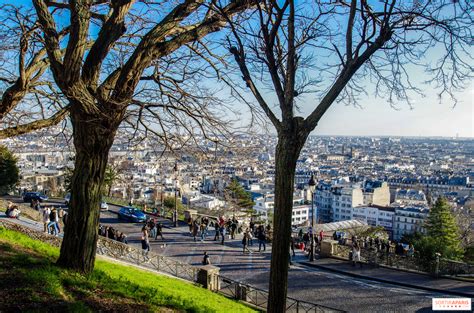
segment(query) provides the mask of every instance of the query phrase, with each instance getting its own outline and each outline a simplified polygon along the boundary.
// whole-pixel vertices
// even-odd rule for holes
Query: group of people
[[[317,248],[322,240],[324,236],[324,232],[322,231],[319,232],[319,235],[313,235],[313,230],[310,228],[307,232],[303,232],[303,229],[300,229],[298,233],[297,238],[292,237],[291,240],[292,244],[290,248],[291,248],[292,252],[295,248],[295,247],[300,248],[304,251],[308,253],[310,253],[311,245],[310,246],[311,241],[311,237],[313,237],[314,243],[314,247]]]
[[[60,220],[65,226],[67,218],[67,213],[62,209],[57,209],[54,207],[45,207],[43,208],[38,205],[38,209],[42,217],[42,221],[44,226],[44,232],[57,236],[61,233],[61,225]]]
[[[202,217],[200,221],[197,219],[193,220],[190,216],[190,218],[188,218],[187,223],[189,228],[189,232],[193,238],[196,243],[196,241],[198,236],[200,237],[201,241],[204,241],[207,235],[209,226],[213,226],[218,223],[211,222],[209,218],[207,217]],[[216,230],[216,236],[217,234],[218,229]]]
[[[387,255],[394,253],[395,255],[413,257],[415,253],[415,249],[413,244],[409,244],[407,250],[401,242],[391,242],[390,240],[386,239],[367,237],[359,239],[355,236],[352,236],[351,241],[352,241],[351,260],[354,267],[358,262],[362,267],[361,258],[361,250],[363,249],[374,250],[378,253],[382,253],[383,255]]]
[[[148,237],[153,238],[156,240],[157,240],[159,236],[162,240],[164,240],[163,233],[163,224],[162,226],[161,222],[157,222],[156,219],[150,218],[145,224],[145,225],[148,229]]]
[[[6,216],[10,218],[15,218],[19,219],[21,211],[19,210],[18,206],[9,201],[7,205],[7,208],[5,212]]]
[[[251,253],[252,251],[247,247],[252,246],[253,246],[253,239],[256,238],[258,242],[259,246],[258,252],[261,252],[263,246],[263,251],[266,251],[267,231],[267,229],[263,226],[265,225],[260,225],[257,227],[252,227],[254,225],[251,225],[251,227],[247,228],[243,234],[242,242],[243,248],[243,253],[247,253],[245,252]]]
[[[127,244],[128,244],[128,240],[126,235],[122,232],[119,231],[115,229],[111,226],[107,226],[99,224],[98,233],[101,236],[114,240]]]
[[[226,234],[229,233],[231,239],[235,239],[235,235],[240,232],[239,223],[235,218],[229,219],[226,221],[222,215],[215,221],[213,221],[208,217],[205,216],[200,218],[194,219],[190,217],[186,220],[189,228],[189,232],[195,242],[199,236],[201,241],[201,242],[205,240],[208,234],[209,228],[214,228],[215,232],[214,241],[221,240],[221,244],[224,244]]]
[[[154,240],[158,240],[158,236],[164,241],[163,232],[163,225],[154,218],[151,218],[146,221],[142,227],[141,232],[141,238],[142,252],[145,262],[149,261],[148,255],[151,250],[150,243],[150,238],[154,238]]]

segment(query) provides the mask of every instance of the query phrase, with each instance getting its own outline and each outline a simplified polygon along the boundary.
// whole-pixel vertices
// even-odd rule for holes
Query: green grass
[[[20,285],[15,287],[17,292],[26,297],[22,302],[27,304],[46,300],[57,304],[59,310],[64,310],[76,312],[85,312],[101,310],[121,310],[126,307],[131,311],[155,311],[218,312],[255,312],[248,307],[190,283],[130,267],[97,259],[94,272],[87,277],[68,270],[57,267],[54,263],[59,254],[59,249],[42,242],[30,238],[23,234],[0,227],[0,265],[4,263],[10,266],[0,266],[0,294],[3,288],[8,288],[13,286],[2,286],[1,280],[5,277],[9,277],[8,268],[13,267],[17,273],[15,279]],[[0,299],[0,312],[2,307],[2,299]]]

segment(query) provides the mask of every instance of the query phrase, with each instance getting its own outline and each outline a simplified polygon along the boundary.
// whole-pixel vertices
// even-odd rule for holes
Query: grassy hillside
[[[58,249],[42,242],[34,240],[20,233],[0,227],[0,312],[7,311],[38,311],[43,312],[52,311],[87,312],[103,311],[126,312],[254,312],[250,308],[187,282],[159,275],[131,267],[116,264],[101,260],[97,260],[94,272],[88,277],[56,267],[54,263],[59,253]]]

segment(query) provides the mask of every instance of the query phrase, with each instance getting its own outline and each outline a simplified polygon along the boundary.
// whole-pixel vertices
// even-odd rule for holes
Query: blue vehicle
[[[139,223],[141,222],[145,222],[146,220],[146,215],[140,210],[136,208],[130,207],[123,207],[119,210],[118,215],[120,219],[128,220]]]
[[[23,194],[23,201],[26,202],[30,203],[34,200],[38,200],[40,202],[47,201],[48,199],[48,197],[42,193],[38,192],[27,192]]]

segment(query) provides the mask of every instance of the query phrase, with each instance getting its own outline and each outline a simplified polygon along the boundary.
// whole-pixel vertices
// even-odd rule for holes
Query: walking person
[[[248,245],[249,237],[249,233],[246,231],[243,235],[242,243],[243,247],[243,253],[245,254],[246,251],[250,253],[251,253],[251,250],[249,250]]]
[[[45,233],[49,233],[48,228],[49,219],[50,209],[51,208],[47,207],[42,210],[42,219],[44,227],[44,231]]]
[[[150,237],[152,238],[156,238],[157,234],[156,236],[157,229],[156,231],[156,224],[154,220],[155,219],[150,219],[148,223],[148,227],[150,230]]]
[[[352,252],[352,265],[355,266],[357,262],[358,263],[360,264],[360,267],[362,267],[361,258],[361,252],[359,244],[356,242],[353,243]]]
[[[64,216],[64,211],[63,209],[59,209],[57,212],[56,220],[57,230],[58,228],[58,233],[61,233],[60,220],[62,220]]]
[[[259,250],[257,251],[261,252],[261,248],[263,244],[263,251],[267,250],[266,249],[265,240],[266,242],[266,237],[265,230],[263,226],[264,225],[260,225],[258,231],[257,237],[259,244]]]
[[[196,242],[196,238],[198,234],[199,228],[199,226],[196,220],[195,222],[194,220],[193,225],[192,235],[194,239],[194,242]]]
[[[225,238],[226,232],[225,224],[224,223],[221,227],[220,225],[219,233],[220,231],[221,239],[221,245],[224,245]]]
[[[49,222],[47,226],[48,230],[48,233],[53,234],[56,236],[58,235],[57,222],[57,213],[55,208],[52,208],[50,213],[49,216]],[[51,228],[52,226],[52,230]]]
[[[148,262],[150,260],[148,256],[149,251],[150,253],[149,235],[148,229],[146,225],[144,225],[142,229],[142,235],[141,239],[142,249],[142,254],[144,258],[144,262]]]
[[[231,238],[231,239],[235,239],[235,235],[237,227],[237,222],[235,218],[233,218],[230,226]]]
[[[200,232],[201,242],[203,242],[205,238],[207,230],[207,225],[206,225],[204,220],[203,219],[200,225]]]
[[[295,240],[293,236],[291,236],[290,241],[290,248],[292,253],[292,257],[295,257]]]
[[[246,231],[248,239],[248,244],[249,246],[253,246],[253,232],[251,228],[249,231],[248,227]]]
[[[163,241],[164,240],[163,235],[163,228],[161,223],[159,221],[156,225],[156,232],[155,239],[156,241],[159,235]]]
[[[303,236],[304,250],[306,250],[307,249],[308,243],[310,239],[309,233],[307,231],[306,234],[305,232]]]
[[[217,220],[214,224],[215,234],[214,241],[217,241],[219,238],[219,224]]]

